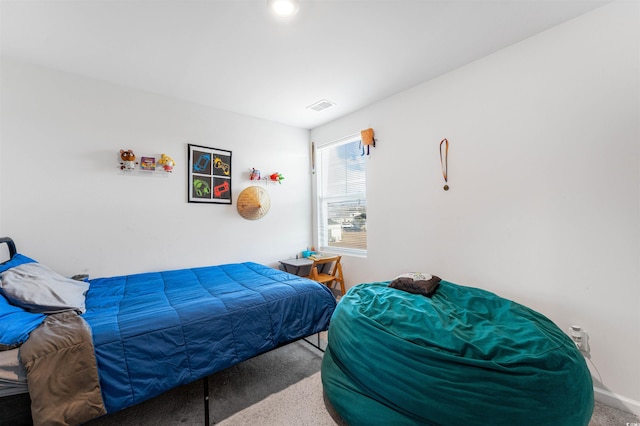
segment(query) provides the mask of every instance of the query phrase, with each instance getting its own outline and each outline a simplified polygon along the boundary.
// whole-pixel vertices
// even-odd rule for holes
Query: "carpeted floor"
[[[295,425],[300,426],[332,426],[339,425],[328,410],[323,400],[320,372],[322,353],[304,342],[297,342],[265,354],[213,375],[209,377],[210,394],[211,424],[226,426],[258,425],[267,426]],[[203,406],[203,382],[199,381],[168,392],[158,397],[122,411],[91,421],[87,426],[113,426],[202,425],[204,421]],[[640,422],[636,416],[596,403],[596,408],[589,426],[622,426]]]

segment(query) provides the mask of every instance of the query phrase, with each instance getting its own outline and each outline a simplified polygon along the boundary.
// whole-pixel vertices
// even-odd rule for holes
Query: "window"
[[[317,148],[316,160],[317,210],[317,235],[319,249],[340,252],[359,254],[366,254],[367,247],[366,200],[366,158],[362,153],[359,136],[322,146]]]

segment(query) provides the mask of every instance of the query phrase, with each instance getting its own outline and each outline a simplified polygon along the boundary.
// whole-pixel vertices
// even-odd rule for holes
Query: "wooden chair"
[[[322,257],[314,260],[310,274],[307,278],[321,283],[327,285],[330,289],[336,283],[340,283],[340,290],[343,296],[345,293],[345,287],[341,263],[341,256],[333,256],[329,257]],[[326,271],[324,272],[318,272],[320,271]]]

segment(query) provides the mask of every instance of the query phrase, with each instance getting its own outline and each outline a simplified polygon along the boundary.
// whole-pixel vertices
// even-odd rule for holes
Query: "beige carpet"
[[[636,416],[614,408],[609,407],[596,401],[595,409],[590,422],[589,421],[589,426],[640,426],[640,419]]]
[[[341,425],[332,418],[323,401],[321,377],[319,372],[273,395],[218,423],[218,425],[225,426],[255,425],[272,426],[292,425],[305,426],[332,426]],[[622,426],[640,424],[638,417],[596,402],[594,413],[588,426]]]
[[[256,425],[273,426],[282,425],[317,426],[333,426],[337,425],[328,412],[323,402],[321,377],[319,372],[279,392],[274,394],[246,409],[224,420],[217,424],[223,426]]]

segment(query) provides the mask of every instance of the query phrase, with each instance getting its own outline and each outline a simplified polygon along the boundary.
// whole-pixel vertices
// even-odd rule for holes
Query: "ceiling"
[[[291,19],[276,18],[266,10],[266,0],[45,0],[0,0],[1,54],[48,67],[302,128],[311,129],[466,64],[609,2],[605,0],[302,0],[298,14]],[[336,104],[320,112],[306,108],[323,98]]]

